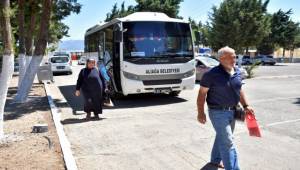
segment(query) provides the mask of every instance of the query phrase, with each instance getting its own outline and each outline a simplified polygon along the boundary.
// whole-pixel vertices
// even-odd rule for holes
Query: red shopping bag
[[[246,113],[246,122],[250,137],[251,136],[261,137],[261,135],[259,127],[256,119],[254,114],[250,113]]]

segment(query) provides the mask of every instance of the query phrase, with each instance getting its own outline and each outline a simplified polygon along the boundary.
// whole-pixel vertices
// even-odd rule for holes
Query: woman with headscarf
[[[86,118],[88,119],[91,118],[91,112],[93,112],[95,116],[95,118],[99,119],[99,114],[102,114],[102,107],[103,95],[104,89],[106,89],[104,81],[104,79],[101,75],[96,67],[96,61],[93,59],[88,59],[86,63],[86,67],[81,70],[78,76],[78,78],[76,86],[76,90],[75,94],[76,96],[80,96],[80,89],[82,93],[84,98],[84,110],[87,114]]]

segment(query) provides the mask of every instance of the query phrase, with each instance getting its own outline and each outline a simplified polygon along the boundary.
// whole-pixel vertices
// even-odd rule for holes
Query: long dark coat
[[[94,114],[102,114],[102,108],[103,92],[105,88],[104,78],[102,77],[97,68],[90,69],[86,68],[84,68],[79,72],[76,88],[76,90],[81,90],[82,93],[84,98],[84,111],[87,113],[94,112]]]

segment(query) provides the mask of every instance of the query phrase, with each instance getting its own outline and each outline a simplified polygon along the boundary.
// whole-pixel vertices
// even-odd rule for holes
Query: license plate
[[[58,66],[55,68],[60,69],[64,69],[66,67],[64,66]]]
[[[155,89],[154,92],[155,93],[170,93],[171,91],[171,89],[169,88],[157,88],[159,89]]]

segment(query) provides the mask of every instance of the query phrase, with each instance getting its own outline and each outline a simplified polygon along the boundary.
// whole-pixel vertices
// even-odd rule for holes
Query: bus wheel
[[[179,95],[181,91],[173,91],[168,95],[173,96],[178,96]]]
[[[121,99],[125,96],[123,94],[117,93],[113,93],[111,96],[112,99],[115,100]]]

